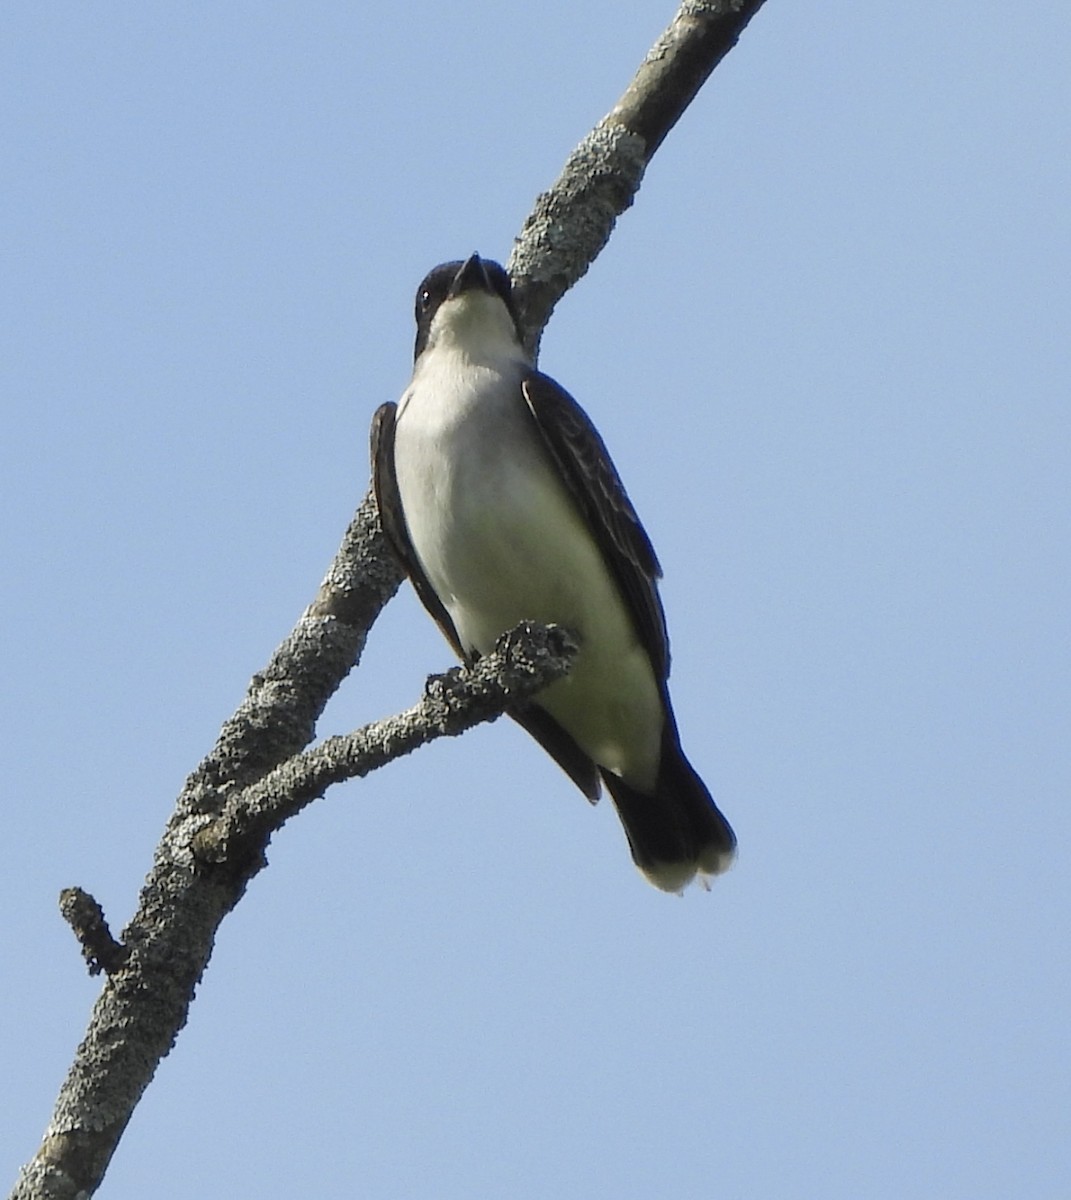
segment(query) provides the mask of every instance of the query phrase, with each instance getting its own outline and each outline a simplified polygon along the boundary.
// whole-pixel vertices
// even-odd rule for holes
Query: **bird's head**
[[[418,287],[415,304],[417,330],[414,359],[419,359],[424,352],[436,346],[449,346],[472,358],[483,359],[525,356],[509,277],[501,265],[474,252],[467,260],[444,263],[431,270]]]

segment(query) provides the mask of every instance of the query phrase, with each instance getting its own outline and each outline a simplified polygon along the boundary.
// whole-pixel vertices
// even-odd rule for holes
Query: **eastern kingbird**
[[[571,673],[509,712],[553,757],[592,802],[605,782],[624,827],[634,861],[652,885],[678,893],[695,877],[721,873],[732,863],[736,836],[682,751],[667,688],[670,650],[656,581],[662,575],[656,555],[598,433],[584,411],[556,382],[535,369],[524,347],[508,275],[500,265],[476,255],[439,266],[426,275],[417,292],[415,362],[412,382],[399,402],[381,405],[371,427],[374,487],[384,530],[424,604],[460,657],[468,663],[491,650],[500,635],[524,620],[559,624],[577,635],[580,648]]]

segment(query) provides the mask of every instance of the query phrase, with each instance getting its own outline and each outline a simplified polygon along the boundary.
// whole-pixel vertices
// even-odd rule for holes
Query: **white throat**
[[[468,364],[502,369],[517,364],[529,365],[530,361],[519,341],[512,318],[505,304],[499,296],[481,291],[468,291],[443,302],[432,321],[428,341],[415,368],[414,381],[419,377],[424,359],[442,354],[456,356]]]

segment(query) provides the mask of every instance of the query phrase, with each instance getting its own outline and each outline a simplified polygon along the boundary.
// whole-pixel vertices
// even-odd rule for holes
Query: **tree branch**
[[[248,857],[242,847],[252,842],[262,847],[277,830],[332,785],[367,774],[437,738],[460,735],[477,724],[498,718],[509,706],[537,693],[567,672],[579,647],[572,635],[558,627],[524,623],[499,638],[494,652],[469,667],[457,667],[428,679],[422,700],[403,712],[346,735],[336,736],[278,766],[259,782],[227,802],[222,813],[193,838],[194,852],[202,862],[220,863]]]
[[[477,666],[431,679],[422,702],[407,712],[303,754],[328,699],[360,658],[368,631],[403,579],[383,537],[372,495],[364,498],[317,595],[220,732],[216,745],[186,782],[160,843],[136,913],[117,944],[94,901],[69,890],[66,905],[86,952],[109,973],[39,1149],[15,1185],[11,1200],[86,1200],[97,1188],[138,1100],[187,1019],[189,1004],[210,956],[216,931],[263,862],[270,834],[332,783],[364,773],[436,736],[452,734],[495,715],[565,671],[575,647],[561,630],[518,630]],[[537,199],[509,261],[532,350],[558,299],[582,276],[607,241],[618,215],[630,205],[651,157],[708,75],[734,43],[763,0],[686,0],[616,105],[571,154],[558,181]]]
[[[263,865],[270,835],[332,784],[364,774],[438,737],[458,735],[478,723],[493,719],[566,673],[579,647],[564,629],[525,624],[501,637],[494,652],[467,669],[459,667],[427,681],[423,700],[405,712],[290,758],[247,788],[220,786],[216,794],[223,799],[216,813],[203,813],[203,786],[193,777],[161,842],[137,912],[119,944],[102,937],[103,915],[96,903],[76,889],[67,889],[65,908],[76,907],[94,930],[89,936],[96,960],[102,948],[113,964],[37,1155],[22,1173],[11,1197],[88,1197],[99,1184],[135,1106],[185,1022],[193,995],[207,962],[216,928]]]
[[[764,0],[684,0],[669,25],[653,45],[620,100],[571,153],[553,187],[538,196],[516,242],[508,264],[529,349],[536,355],[542,332],[559,298],[584,275],[608,241],[618,217],[631,205],[651,158],[716,66],[732,48]]]
[[[101,907],[95,899],[79,887],[64,889],[60,895],[60,911],[71,927],[81,946],[90,974],[99,974],[102,970],[110,974],[122,969],[128,959],[128,950],[113,937]]]

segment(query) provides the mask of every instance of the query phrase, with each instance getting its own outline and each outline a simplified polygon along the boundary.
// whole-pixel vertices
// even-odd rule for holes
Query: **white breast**
[[[396,477],[409,535],[425,573],[451,617],[465,648],[487,654],[500,634],[525,619],[563,624],[580,635],[582,650],[572,674],[540,695],[539,702],[568,730],[592,758],[645,790],[653,786],[659,756],[662,719],[661,697],[649,662],[596,544],[543,445],[520,391],[523,361],[477,366],[446,352],[436,352],[418,373],[398,409],[395,446]]]

